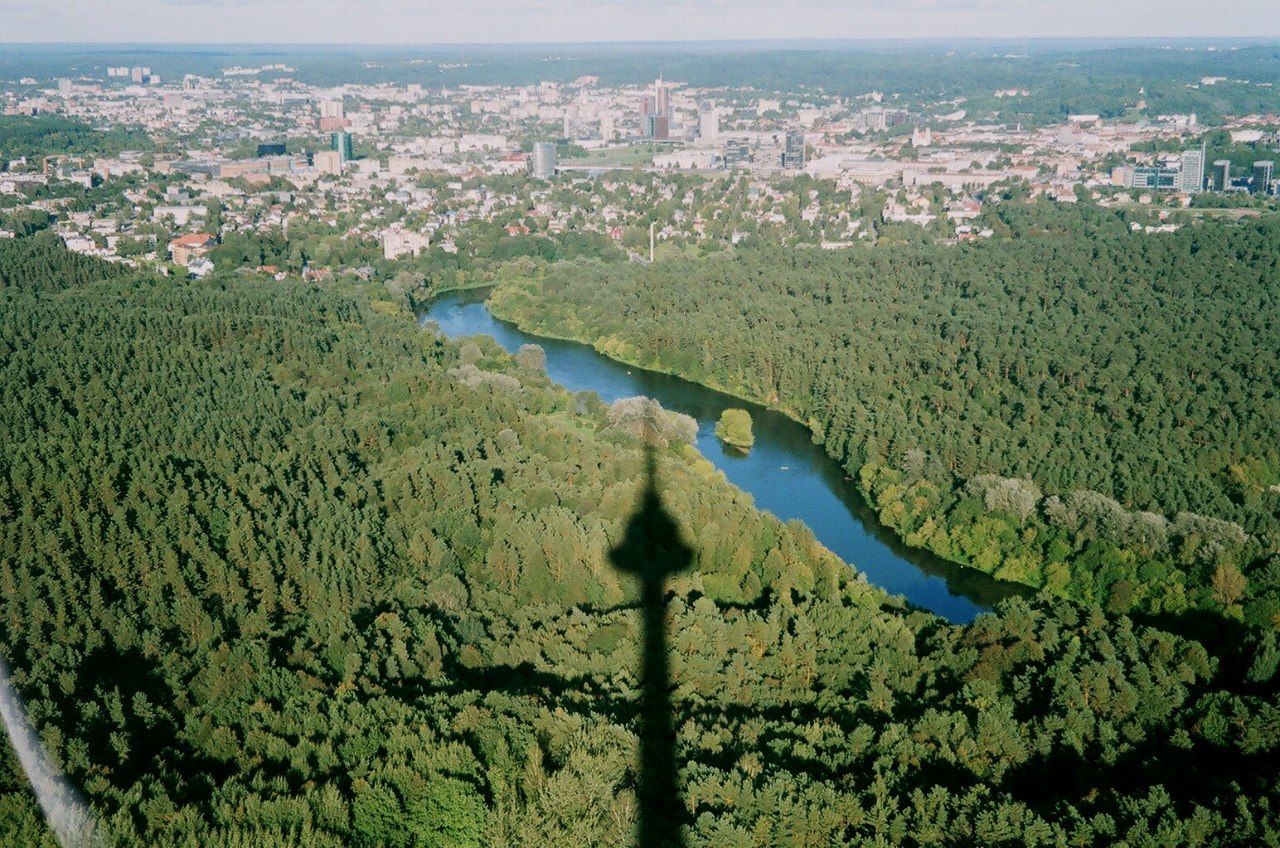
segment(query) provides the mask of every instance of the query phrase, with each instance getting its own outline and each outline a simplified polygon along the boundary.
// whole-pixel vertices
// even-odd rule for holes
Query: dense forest
[[[146,150],[152,147],[147,133],[124,127],[116,127],[100,130],[80,121],[62,116],[45,114],[33,116],[0,115],[0,164],[23,157],[68,155],[73,156],[113,155],[125,150]]]
[[[673,372],[785,410],[810,426],[817,439],[856,476],[865,496],[906,540],[960,563],[1118,611],[1171,612],[1204,607],[1269,625],[1280,617],[1280,374],[1273,361],[1280,344],[1280,225],[1273,221],[1187,227],[1174,234],[1134,238],[1119,215],[1087,204],[1075,209],[1044,204],[998,206],[991,224],[1007,236],[972,246],[900,245],[832,252],[755,246],[729,256],[641,265],[564,264],[496,289],[492,311],[534,332],[577,338],[627,362]]]
[[[0,268],[22,268],[0,290],[0,647],[50,755],[94,806],[105,846],[614,846],[630,843],[635,822],[637,618],[634,585],[607,562],[642,494],[642,436],[655,452],[661,496],[692,553],[692,568],[669,581],[670,669],[685,840],[689,846],[1272,844],[1280,837],[1276,636],[1255,631],[1204,644],[1078,603],[1013,600],[964,628],[898,606],[817,545],[807,531],[758,512],[687,446],[688,422],[634,399],[610,406],[550,385],[536,347],[511,358],[481,338],[456,344],[416,326],[381,293],[339,280],[325,287],[241,275],[190,283],[138,276],[64,253],[46,236],[0,242]],[[0,745],[0,828],[6,848],[51,844],[15,761]]]

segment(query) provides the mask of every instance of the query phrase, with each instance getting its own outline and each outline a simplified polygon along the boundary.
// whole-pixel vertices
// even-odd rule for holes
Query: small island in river
[[[751,416],[746,410],[737,408],[730,408],[724,410],[715,428],[716,436],[724,443],[744,451],[750,450],[754,443],[754,439]]]

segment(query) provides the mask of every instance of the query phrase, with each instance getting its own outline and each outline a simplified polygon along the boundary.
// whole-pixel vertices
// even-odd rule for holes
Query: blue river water
[[[493,317],[486,308],[484,290],[446,295],[430,304],[419,316],[421,323],[432,322],[450,339],[486,334],[512,354],[524,343],[539,344],[546,352],[548,377],[572,391],[593,390],[606,402],[638,395],[654,398],[665,408],[692,416],[698,423],[697,449],[738,487],[752,495],[756,505],[786,521],[796,519],[805,523],[823,545],[867,576],[869,582],[956,623],[968,622],[999,600],[1026,590],[900,544],[878,521],[837,463],[813,442],[807,429],[783,414],[676,377],[629,366],[610,359],[586,345],[534,336]],[[755,446],[746,454],[723,445],[713,433],[722,410],[732,407],[748,409],[754,422]]]

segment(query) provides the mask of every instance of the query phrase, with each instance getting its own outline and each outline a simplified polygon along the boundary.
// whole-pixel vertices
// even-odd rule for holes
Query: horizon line
[[[1280,43],[1280,31],[1273,35],[1176,35],[1098,36],[1088,35],[916,36],[872,35],[856,37],[824,36],[727,38],[605,39],[594,41],[531,40],[527,41],[355,41],[183,41],[175,40],[129,41],[34,40],[0,41],[0,47],[296,47],[394,48],[483,47],[548,47],[563,46],[580,47],[634,45],[685,45],[708,44],[726,45],[811,44],[825,45],[879,43],[923,44],[1057,42],[1133,45],[1156,43],[1195,43],[1211,45],[1216,42],[1236,42],[1258,47]]]

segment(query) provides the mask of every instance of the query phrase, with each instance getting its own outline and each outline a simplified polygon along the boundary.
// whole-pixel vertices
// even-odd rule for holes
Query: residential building
[[[428,234],[410,231],[397,227],[393,227],[385,232],[383,237],[384,257],[389,261],[407,255],[418,256],[430,245],[430,238]]]
[[[206,256],[215,244],[215,237],[206,233],[194,233],[180,236],[169,243],[169,249],[173,262],[180,265],[187,266],[195,259]]]
[[[333,132],[340,131],[349,126],[345,113],[344,100],[338,99],[320,100],[320,128],[322,132]]]
[[[343,161],[340,153],[334,150],[317,152],[314,156],[313,161],[314,166],[321,174],[330,175],[340,175],[342,172],[342,167]]]

